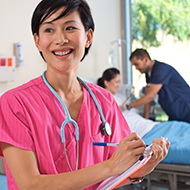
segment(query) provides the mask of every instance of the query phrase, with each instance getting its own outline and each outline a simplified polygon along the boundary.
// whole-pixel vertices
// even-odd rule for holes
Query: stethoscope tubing
[[[66,142],[65,141],[65,139],[64,128],[67,123],[72,123],[74,125],[75,129],[76,137],[76,141],[80,140],[79,139],[79,129],[77,123],[71,118],[67,108],[66,106],[60,97],[51,86],[48,82],[45,77],[45,72],[46,72],[45,70],[42,76],[43,79],[45,83],[50,90],[56,97],[59,101],[63,107],[65,112],[66,118],[64,122],[62,123],[61,127],[61,131],[62,143]]]
[[[106,122],[103,114],[99,104],[95,96],[89,87],[81,78],[77,76],[77,79],[83,84],[90,94],[95,103],[96,106],[100,114],[101,119],[104,124]]]
[[[73,171],[70,164],[66,151],[65,144],[65,139],[64,128],[67,123],[71,123],[73,124],[75,128],[77,148],[76,165],[76,170],[78,169],[78,165],[79,149],[79,142],[78,144],[79,138],[79,129],[77,123],[72,119],[66,106],[63,101],[60,97],[48,82],[45,77],[45,75],[46,71],[44,71],[43,75],[42,73],[42,78],[44,82],[46,85],[55,96],[61,104],[63,106],[65,114],[66,119],[62,122],[60,131],[61,133],[61,137],[63,145],[65,157],[66,157],[66,160],[69,167],[70,171]],[[110,123],[106,122],[102,111],[98,102],[95,96],[91,90],[88,86],[81,78],[77,77],[77,78],[88,91],[94,101],[95,104],[99,112],[103,124],[108,124]],[[111,128],[109,124],[110,129],[111,132]],[[111,135],[111,134],[112,133],[108,134]]]

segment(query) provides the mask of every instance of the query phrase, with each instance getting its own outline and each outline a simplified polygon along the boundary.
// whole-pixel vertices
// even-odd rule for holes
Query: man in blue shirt
[[[166,113],[169,116],[169,120],[174,120],[190,122],[190,87],[178,72],[171,66],[165,63],[155,60],[151,60],[149,53],[143,49],[137,49],[131,54],[130,59],[131,63],[135,66],[135,68],[141,72],[146,74],[146,83],[147,81],[146,95],[139,99],[127,105],[128,110],[132,107],[137,107],[142,105],[146,105],[145,108],[145,113],[144,117],[147,118],[149,117],[149,110],[148,106],[157,93],[159,97],[159,102],[161,106]]]

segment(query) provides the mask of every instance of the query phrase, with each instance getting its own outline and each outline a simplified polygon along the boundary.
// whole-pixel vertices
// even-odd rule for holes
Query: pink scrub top
[[[60,130],[62,122],[65,120],[65,113],[61,104],[45,84],[41,77],[38,77],[21,86],[11,90],[3,94],[0,100],[0,142],[5,142],[22,149],[34,151],[36,152],[40,174],[56,174],[70,171],[64,154],[63,145],[61,141],[61,137]],[[110,123],[112,130],[112,136],[103,136],[100,130],[101,118],[97,108],[91,96],[83,85],[83,102],[77,122],[79,129],[79,158],[78,169],[84,168],[106,160],[111,157],[116,148],[117,147],[101,147],[93,146],[93,142],[114,142],[119,143],[121,139],[122,139],[131,133],[128,125],[114,99],[110,93],[94,84],[87,83],[97,99],[102,110],[106,121]],[[76,167],[76,151],[75,128],[69,123],[64,127],[65,135],[65,142],[67,154],[72,168],[74,171]],[[8,185],[8,188],[12,190],[17,190],[18,189],[10,172],[5,162]],[[98,184],[92,186],[85,189],[92,190],[96,188]],[[0,148],[0,156],[3,156],[2,151]]]

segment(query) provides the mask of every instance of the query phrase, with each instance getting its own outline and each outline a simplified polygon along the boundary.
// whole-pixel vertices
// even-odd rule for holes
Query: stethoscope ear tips
[[[110,124],[107,122],[105,122],[101,124],[100,128],[102,135],[106,135],[106,133],[109,137],[112,133],[112,130]]]

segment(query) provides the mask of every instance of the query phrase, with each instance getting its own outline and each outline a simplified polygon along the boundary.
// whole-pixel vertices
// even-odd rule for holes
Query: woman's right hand
[[[121,140],[117,148],[109,160],[108,160],[110,168],[111,168],[112,176],[117,175],[122,173],[130,167],[137,161],[138,161],[140,157],[143,153],[145,149],[146,146],[143,140],[135,133],[131,133],[130,135]]]

